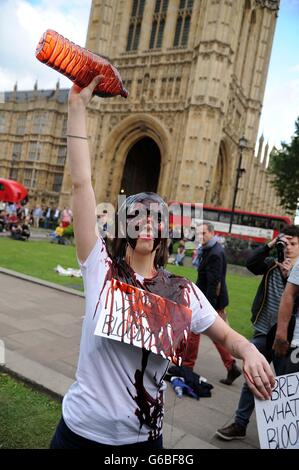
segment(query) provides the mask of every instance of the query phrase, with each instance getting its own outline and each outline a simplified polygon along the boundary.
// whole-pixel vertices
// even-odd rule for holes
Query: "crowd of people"
[[[72,212],[70,208],[66,207],[62,209],[43,205],[36,205],[33,207],[28,203],[24,205],[13,203],[3,203],[2,201],[0,209],[0,232],[9,232],[12,238],[18,240],[29,240],[32,226],[36,229],[42,228],[47,229],[53,229],[53,237],[57,236],[56,240],[63,239],[63,232],[72,222]]]

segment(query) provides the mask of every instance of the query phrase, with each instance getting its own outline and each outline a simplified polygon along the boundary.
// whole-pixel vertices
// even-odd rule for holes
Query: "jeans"
[[[50,445],[50,449],[90,449],[94,448],[109,449],[131,449],[132,451],[135,449],[163,449],[162,434],[157,439],[150,441],[137,442],[133,444],[131,444],[116,446],[103,444],[90,440],[78,435],[69,429],[64,420],[62,416],[58,425]]]
[[[255,345],[257,349],[261,352],[269,363],[273,362],[274,368],[277,375],[282,375],[290,372],[287,367],[287,360],[284,358],[280,358],[276,356],[272,350],[266,348],[266,340],[267,336],[264,334],[256,333],[250,342]],[[255,406],[254,397],[247,384],[248,383],[244,383],[242,389],[238,407],[235,414],[235,422],[242,426],[246,428],[249,422],[250,418]]]

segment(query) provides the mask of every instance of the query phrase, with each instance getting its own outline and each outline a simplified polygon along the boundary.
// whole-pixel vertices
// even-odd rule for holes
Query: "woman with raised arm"
[[[77,254],[83,275],[86,303],[76,380],[65,395],[63,402],[62,417],[51,443],[51,448],[106,448],[110,447],[156,449],[162,448],[163,398],[165,387],[164,379],[170,360],[179,364],[183,355],[189,329],[198,334],[204,332],[213,340],[224,345],[234,356],[243,360],[243,370],[251,390],[260,399],[269,399],[275,379],[266,360],[253,345],[227,325],[218,315],[198,288],[190,281],[165,271],[163,267],[167,259],[167,236],[163,224],[167,214],[167,205],[156,193],[143,193],[128,197],[118,211],[117,224],[117,235],[113,241],[113,253],[108,254],[105,243],[96,231],[96,203],[91,181],[91,170],[85,118],[85,109],[101,77],[96,77],[84,90],[73,84],[69,94],[68,127],[68,158],[73,188],[73,215]]]

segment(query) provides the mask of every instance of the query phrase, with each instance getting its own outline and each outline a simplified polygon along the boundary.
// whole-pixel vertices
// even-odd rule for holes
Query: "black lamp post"
[[[240,177],[242,176],[242,173],[246,171],[245,169],[241,168],[242,164],[242,161],[243,151],[247,144],[247,141],[244,136],[240,138],[239,142],[239,146],[240,152],[238,165],[237,169],[236,180],[234,191],[232,208],[231,212],[229,229],[229,233],[231,233],[235,208],[237,195],[239,187],[238,186]]]

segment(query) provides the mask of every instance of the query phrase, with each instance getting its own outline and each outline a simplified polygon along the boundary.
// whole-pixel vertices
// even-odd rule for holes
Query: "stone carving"
[[[256,4],[262,7],[263,8],[267,8],[271,10],[276,11],[279,9],[279,0],[256,0]]]

